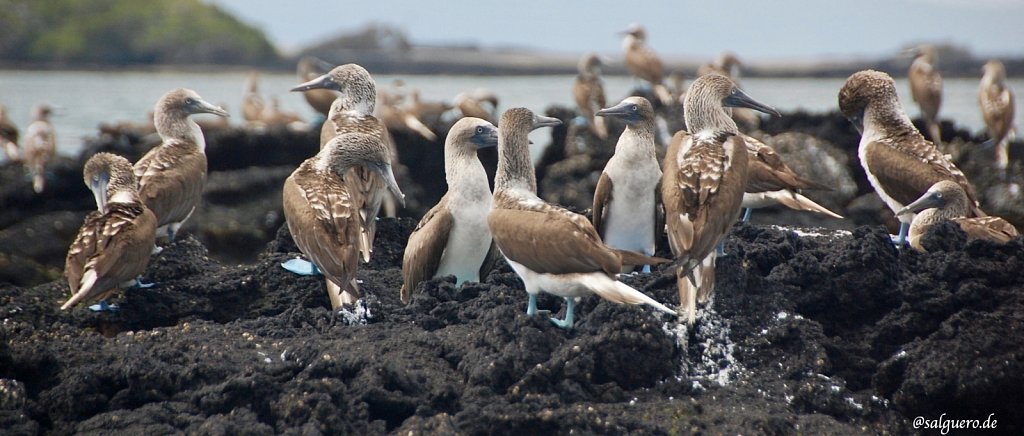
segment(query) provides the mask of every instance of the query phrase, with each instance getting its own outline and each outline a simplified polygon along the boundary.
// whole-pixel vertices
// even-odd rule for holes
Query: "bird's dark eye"
[[[483,127],[477,127],[475,132],[479,134],[484,132],[484,131]]]
[[[636,111],[638,110],[638,106],[636,105],[632,105],[631,108],[632,111]]]
[[[936,196],[934,197],[940,199],[943,198],[943,194],[941,192],[936,192],[934,195]]]
[[[193,98],[189,97],[188,96],[185,100],[185,103],[189,105],[191,105],[195,103],[195,101]]]

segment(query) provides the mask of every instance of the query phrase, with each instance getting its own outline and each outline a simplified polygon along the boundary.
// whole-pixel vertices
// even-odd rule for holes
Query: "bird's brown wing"
[[[605,237],[604,223],[606,219],[606,208],[612,199],[613,182],[606,172],[602,172],[596,187],[593,199],[592,214],[592,220],[593,226],[601,237]]]
[[[582,216],[546,204],[544,208],[531,210],[495,208],[488,215],[488,224],[495,242],[505,257],[524,266],[537,273],[577,273],[604,272],[612,276],[621,271],[621,259],[605,246],[591,224]]]
[[[431,279],[436,273],[442,259],[454,221],[450,212],[443,205],[444,199],[432,208],[421,220],[416,228],[409,237],[403,258],[402,269],[403,283],[400,293],[402,302],[407,304],[410,300],[412,293],[420,282]]]

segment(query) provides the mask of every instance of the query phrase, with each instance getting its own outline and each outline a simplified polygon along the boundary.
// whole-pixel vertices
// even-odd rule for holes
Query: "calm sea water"
[[[8,114],[23,131],[29,123],[31,107],[43,102],[60,107],[52,121],[58,132],[58,153],[76,155],[86,137],[95,136],[99,123],[121,121],[144,122],[147,113],[163,93],[179,86],[195,90],[208,101],[225,106],[233,116],[231,122],[240,123],[239,106],[247,73],[238,71],[220,73],[160,72],[0,71],[0,103],[8,107]],[[424,100],[450,100],[458,93],[482,87],[495,91],[500,98],[501,110],[519,105],[540,112],[552,104],[572,105],[571,88],[575,76],[407,76],[375,75],[378,89],[388,89],[397,78],[403,80],[406,86],[418,88]],[[748,94],[784,112],[801,109],[813,112],[825,112],[835,109],[837,94],[846,79],[768,78],[744,78],[741,85]],[[939,116],[977,132],[985,129],[976,99],[979,79],[945,79],[944,100]],[[310,118],[315,115],[299,94],[287,92],[299,80],[292,74],[268,73],[261,76],[260,91],[265,100],[275,95],[280,101],[282,109]],[[637,84],[627,77],[605,77],[605,84],[610,105]],[[918,115],[918,109],[911,103],[907,81],[898,78],[897,88],[904,106],[912,117]],[[1010,79],[1010,86],[1017,91],[1024,90],[1024,79]],[[1024,127],[1024,110],[1018,107],[1016,124]],[[534,142],[541,141],[546,133],[541,132]]]

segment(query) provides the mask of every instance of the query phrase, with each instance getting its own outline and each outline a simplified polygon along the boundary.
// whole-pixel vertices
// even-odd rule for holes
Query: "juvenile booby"
[[[696,303],[706,301],[712,291],[711,286],[701,287],[707,276],[701,272],[713,273],[713,259],[706,260],[737,219],[748,177],[748,157],[746,145],[734,121],[724,107],[744,107],[779,116],[776,110],[752,99],[739,89],[732,80],[717,74],[709,74],[696,79],[687,91],[684,103],[685,122],[690,132],[680,131],[673,138],[663,164],[662,198],[664,203],[670,247],[677,260],[677,280],[681,303],[680,310],[686,313],[688,322],[692,324],[695,318]],[[703,263],[706,267],[696,268]]]
[[[543,291],[565,298],[567,306],[565,320],[550,320],[561,328],[572,328],[575,298],[594,293],[608,300],[620,303],[637,304],[644,303],[668,313],[673,311],[640,292],[615,279],[623,263],[636,264],[658,263],[657,260],[636,253],[614,250],[606,246],[590,222],[584,217],[541,200],[536,194],[536,179],[528,148],[528,133],[536,128],[561,124],[558,119],[536,116],[526,108],[512,108],[503,113],[499,126],[499,157],[492,208],[487,221],[496,244],[510,265],[521,278],[529,295],[528,315],[536,315],[536,294]]]
[[[978,93],[978,102],[985,122],[990,135],[990,142],[996,146],[996,155],[995,164],[998,170],[1005,171],[1008,165],[1008,144],[1013,125],[1015,110],[1014,94],[1011,89],[1007,86],[1005,69],[1001,61],[995,60],[989,60],[982,69],[984,73]]]
[[[920,197],[934,184],[943,180],[954,181],[964,189],[972,206],[968,216],[985,216],[978,205],[974,189],[960,170],[917,131],[899,102],[893,80],[888,74],[871,70],[866,70],[851,75],[838,95],[839,108],[862,135],[858,150],[858,156],[872,186],[893,213],[900,211],[906,205]],[[897,242],[901,247],[904,242],[912,217],[908,215],[898,215],[901,225]]]
[[[134,164],[134,172],[139,181],[139,194],[141,199],[157,218],[158,234],[165,234],[172,242],[180,226],[189,218],[202,197],[207,175],[207,158],[205,154],[206,143],[201,128],[189,117],[194,114],[208,113],[224,117],[230,116],[226,111],[205,101],[193,90],[178,88],[164,94],[154,108],[154,123],[162,142],[148,152]]]
[[[740,134],[746,144],[748,153],[748,177],[742,205],[746,210],[743,217],[744,222],[749,221],[752,209],[760,208],[780,204],[791,209],[818,213],[835,218],[841,219],[841,216],[814,202],[800,193],[802,189],[832,190],[826,185],[801,177],[787,165],[773,148],[759,140],[744,134]]]
[[[241,108],[243,120],[248,124],[255,125],[262,125],[266,106],[258,90],[259,76],[259,72],[250,72],[246,81]]]
[[[299,61],[297,65],[297,74],[300,81],[304,83],[317,78],[330,71],[334,66],[322,60],[312,56],[304,56]],[[331,105],[337,97],[337,92],[329,89],[319,88],[304,91],[303,95],[308,104],[315,110],[324,116],[328,116]]]
[[[634,24],[624,31],[623,47],[625,51],[625,64],[630,73],[650,83],[652,90],[663,104],[668,105],[672,103],[671,94],[663,84],[664,76],[664,68],[661,59],[646,44],[646,30],[642,25]]]
[[[8,118],[6,107],[0,104],[0,148],[2,148],[9,161],[13,162],[17,162],[21,160],[21,153],[19,149],[19,130],[15,124]]]
[[[32,176],[33,182],[33,188],[36,193],[41,193],[45,188],[45,167],[55,154],[56,144],[56,135],[54,127],[49,120],[52,110],[50,106],[45,104],[41,104],[33,107],[33,121],[27,128],[23,140],[23,162]]]
[[[360,294],[356,281],[356,274],[359,258],[362,224],[358,204],[350,184],[344,178],[353,166],[362,165],[379,175],[396,196],[403,198],[392,171],[388,149],[379,137],[358,133],[343,133],[330,140],[317,155],[306,160],[286,179],[283,190],[283,210],[290,233],[297,246],[310,260],[318,271],[327,277],[327,289],[332,306],[335,310],[345,304],[354,303]]]
[[[445,172],[448,190],[438,203],[427,212],[409,238],[405,251],[402,264],[403,282],[401,289],[401,300],[407,304],[418,283],[433,278],[454,274],[459,285],[467,281],[479,282],[485,277],[493,263],[486,262],[493,247],[491,235],[487,225],[487,217],[491,207],[491,192],[486,172],[477,155],[477,149],[498,146],[498,131],[490,122],[477,118],[468,117],[460,120],[450,129],[445,144]]]
[[[593,224],[601,238],[608,247],[641,253],[647,256],[654,256],[656,239],[664,229],[663,213],[661,209],[659,188],[662,172],[656,155],[655,134],[655,113],[649,101],[642,97],[628,97],[616,106],[600,110],[595,114],[601,117],[611,116],[622,119],[626,124],[626,128],[618,139],[614,154],[607,163],[598,181],[593,201]]]
[[[602,139],[608,138],[608,131],[603,118],[595,118],[595,113],[606,107],[605,93],[602,80],[600,76],[602,63],[599,57],[595,54],[588,54],[581,59],[578,65],[578,74],[575,80],[573,90],[575,101],[581,116],[587,121],[588,128],[593,134]]]
[[[306,91],[312,89],[329,89],[339,92],[321,129],[321,147],[333,137],[344,133],[355,132],[377,136],[388,147],[391,162],[397,162],[396,152],[386,128],[382,122],[372,115],[376,105],[377,94],[375,82],[366,69],[356,64],[346,64],[334,68],[329,72],[310,81],[294,87],[291,91]],[[354,165],[345,179],[356,189],[351,194],[362,216],[363,260],[367,263],[372,250],[376,226],[376,219],[387,197],[387,183],[378,173],[363,165]]]
[[[960,185],[947,179],[934,184],[927,192],[918,199],[897,212],[898,215],[917,213],[914,217],[909,230],[910,246],[920,251],[927,251],[922,247],[920,239],[929,228],[945,220],[953,220],[967,235],[969,240],[982,239],[1001,243],[1005,243],[1019,236],[1017,229],[1004,219],[995,216],[975,217],[967,217],[972,208],[972,203]]]
[[[911,89],[912,98],[919,105],[922,117],[926,124],[930,138],[935,144],[941,145],[941,131],[937,116],[942,100],[942,78],[938,70],[936,62],[937,52],[934,46],[926,45],[917,49],[917,54],[908,71],[908,79]]]
[[[69,285],[70,297],[60,308],[66,310],[78,304],[102,300],[120,288],[131,285],[147,267],[155,240],[157,221],[155,216],[141,201],[138,191],[138,183],[131,164],[125,158],[107,153],[98,153],[87,161],[83,170],[85,183],[94,194],[98,210],[88,214],[67,254],[64,273]]]

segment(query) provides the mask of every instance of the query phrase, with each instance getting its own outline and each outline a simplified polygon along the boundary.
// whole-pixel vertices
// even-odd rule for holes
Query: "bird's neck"
[[[700,99],[696,99],[690,104],[686,106],[684,116],[688,131],[692,134],[700,138],[716,138],[724,134],[730,134],[734,135],[739,133],[738,127],[727,111],[720,106]]]
[[[616,154],[622,153],[626,155],[636,155],[642,157],[652,157],[656,156],[655,143],[655,126],[653,120],[644,120],[634,125],[628,125],[616,145]]]
[[[474,152],[464,151],[450,152],[446,149],[445,158],[445,165],[446,181],[450,192],[468,198],[483,198],[491,195],[486,172],[482,164]]]
[[[206,144],[204,136],[199,126],[189,116],[175,116],[157,113],[154,118],[154,122],[158,133],[165,143],[174,143],[185,144],[190,143],[195,144],[199,152],[204,153]]]
[[[533,193],[537,193],[537,186],[536,177],[529,152],[529,142],[527,134],[518,132],[514,133],[501,132],[499,140],[499,159],[495,183],[496,189],[526,189]]]
[[[886,138],[907,137],[916,135],[920,136],[909,117],[899,104],[898,102],[891,101],[884,104],[874,104],[870,105],[865,109],[864,120],[864,131],[865,136],[877,136]]]

